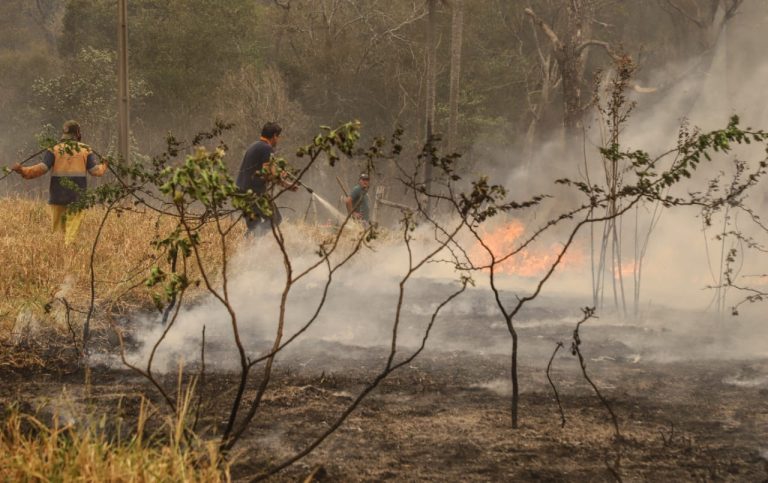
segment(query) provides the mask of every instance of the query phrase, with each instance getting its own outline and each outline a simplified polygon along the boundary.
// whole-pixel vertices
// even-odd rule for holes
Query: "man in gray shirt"
[[[358,184],[351,190],[350,195],[345,200],[348,212],[352,213],[352,217],[367,224],[370,224],[370,212],[368,194],[367,194],[370,182],[369,175],[366,173],[362,173],[359,178]]]

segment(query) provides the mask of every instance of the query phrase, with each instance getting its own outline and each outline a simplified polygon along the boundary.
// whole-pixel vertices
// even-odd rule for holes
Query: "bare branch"
[[[689,14],[672,0],[665,0],[666,4],[678,12],[678,13],[701,29],[706,28],[702,20],[694,17]]]
[[[553,361],[558,351],[565,345],[561,341],[556,344],[556,346],[548,363],[546,371],[546,375],[554,394],[557,403],[561,418],[561,427],[565,427],[566,423],[566,420],[564,412],[559,396],[558,392],[550,374]]]
[[[273,3],[284,10],[290,10],[291,6],[291,0],[284,1],[286,2],[281,4],[280,0],[273,0]]]
[[[615,433],[616,440],[620,440],[621,436],[619,429],[618,419],[615,413],[605,397],[601,393],[598,388],[589,376],[586,370],[586,363],[580,349],[581,341],[579,331],[581,324],[594,317],[594,308],[583,308],[584,315],[582,319],[577,323],[573,333],[573,340],[571,348],[573,354],[577,356],[583,376],[593,389],[595,393],[609,413],[611,417]]]
[[[390,353],[389,361],[385,369],[376,376],[358,395],[355,399],[341,414],[333,424],[302,451],[275,466],[264,473],[255,477],[251,482],[262,481],[295,463],[310,453],[339,428],[366,397],[373,390],[394,371],[410,363],[423,351],[437,317],[442,309],[465,291],[467,286],[467,282],[465,278],[460,289],[453,293],[440,304],[433,313],[428,326],[424,334],[420,347],[413,352],[410,356],[397,364],[391,366],[391,361],[394,356],[394,348]]]
[[[579,55],[587,48],[593,46],[598,46],[603,48],[613,60],[617,61],[622,57],[614,51],[611,46],[608,42],[597,40],[586,40],[576,48],[576,54]]]
[[[738,9],[741,5],[743,2],[743,0],[732,0],[733,3],[732,3],[726,8],[725,19],[729,20],[734,17]]]
[[[547,36],[552,44],[558,56],[562,55],[562,51],[564,50],[564,45],[552,28],[545,22],[530,8],[526,8],[524,11],[532,20]]]

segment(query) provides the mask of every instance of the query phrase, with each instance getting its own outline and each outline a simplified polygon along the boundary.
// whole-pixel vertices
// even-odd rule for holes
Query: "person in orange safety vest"
[[[51,175],[49,194],[49,204],[51,211],[54,232],[59,231],[65,233],[65,245],[74,240],[83,217],[84,211],[72,212],[67,210],[68,206],[78,201],[82,192],[87,188],[86,174],[101,177],[107,171],[107,162],[98,162],[96,154],[85,144],[81,143],[82,136],[80,126],[76,121],[67,121],[63,126],[62,135],[59,143],[45,152],[42,162],[32,166],[25,167],[17,163],[11,168],[25,179],[32,179],[41,176],[50,171]],[[61,182],[65,179],[72,183]],[[72,185],[77,188],[72,190]]]

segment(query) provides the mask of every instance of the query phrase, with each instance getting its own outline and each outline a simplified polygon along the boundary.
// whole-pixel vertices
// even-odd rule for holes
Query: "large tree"
[[[583,126],[583,115],[588,104],[584,100],[583,90],[585,86],[585,69],[587,55],[591,47],[599,46],[611,52],[610,44],[605,41],[592,38],[597,0],[571,0],[565,3],[565,20],[557,31],[529,7],[524,11],[549,40],[559,70],[563,109],[563,125],[566,142],[569,146],[579,139]]]

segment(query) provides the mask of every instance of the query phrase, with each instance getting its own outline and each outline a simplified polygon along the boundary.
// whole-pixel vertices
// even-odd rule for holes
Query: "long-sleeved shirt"
[[[85,190],[87,186],[86,175],[101,176],[106,172],[107,165],[103,163],[98,163],[96,156],[86,144],[72,142],[61,142],[46,152],[42,162],[34,166],[22,168],[22,176],[27,179],[36,178],[51,170],[51,178],[49,194],[49,204],[62,205],[67,205],[77,201],[81,190]],[[71,189],[61,182],[65,179],[70,180],[78,189]]]

